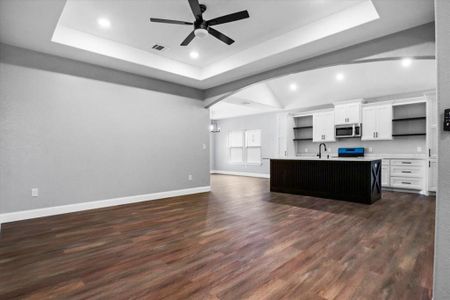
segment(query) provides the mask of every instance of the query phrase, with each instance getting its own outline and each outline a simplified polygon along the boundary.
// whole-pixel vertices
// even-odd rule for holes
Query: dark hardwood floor
[[[385,192],[381,200],[371,205],[360,204],[269,192],[268,180],[262,179],[215,175],[212,179],[213,192],[194,195],[4,224],[0,242],[0,299],[164,299],[409,299],[431,299],[435,203],[434,198],[412,194]]]

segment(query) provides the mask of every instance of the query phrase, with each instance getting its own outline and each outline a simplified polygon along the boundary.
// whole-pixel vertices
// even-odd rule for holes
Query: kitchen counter
[[[381,198],[381,159],[377,159],[364,157],[360,158],[338,158],[336,157],[319,159],[318,157],[287,157],[285,158],[274,158],[270,159],[270,188],[272,192],[276,192],[289,193],[348,201],[369,204],[374,202]]]
[[[311,157],[303,156],[297,156],[293,157],[272,158],[269,159],[288,160],[304,160],[325,161],[375,161],[380,159],[381,158],[369,157],[342,157],[330,156],[329,158],[325,157],[320,158],[316,156]]]

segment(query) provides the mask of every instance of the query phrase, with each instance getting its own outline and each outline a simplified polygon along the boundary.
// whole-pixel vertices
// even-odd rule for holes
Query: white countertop
[[[270,159],[279,160],[304,160],[325,161],[372,161],[379,160],[382,158],[368,157],[336,157],[330,156],[330,159],[325,156],[322,158],[314,157],[300,156],[296,156],[294,157],[270,158]]]
[[[418,159],[422,160],[424,159],[428,159],[428,156],[425,154],[383,154],[379,153],[375,154],[371,153],[366,153],[364,157],[366,158],[373,159]],[[313,155],[307,155],[303,154],[295,157],[301,158],[305,158],[309,159],[311,158],[315,158],[315,154]],[[330,154],[330,158],[332,156],[337,156],[337,153],[327,153],[324,155]],[[294,157],[289,157],[292,158],[296,158]]]

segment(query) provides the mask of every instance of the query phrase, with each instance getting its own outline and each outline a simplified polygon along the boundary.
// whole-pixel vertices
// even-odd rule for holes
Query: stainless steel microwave
[[[335,128],[335,134],[336,138],[355,137],[360,137],[361,135],[361,124],[350,124],[348,125],[337,125]]]

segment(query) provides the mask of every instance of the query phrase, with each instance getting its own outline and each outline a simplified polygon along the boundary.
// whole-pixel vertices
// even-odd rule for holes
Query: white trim
[[[264,173],[260,173],[242,172],[231,171],[219,170],[211,170],[210,173],[213,174],[220,174],[227,175],[242,176],[251,177],[266,178],[270,178],[270,174]]]
[[[1,223],[11,222],[16,221],[42,217],[62,214],[81,211],[114,206],[161,199],[179,196],[208,192],[211,190],[210,186],[202,186],[198,187],[176,190],[146,194],[114,198],[110,199],[86,202],[59,206],[28,210],[0,214],[0,230],[1,228]]]

